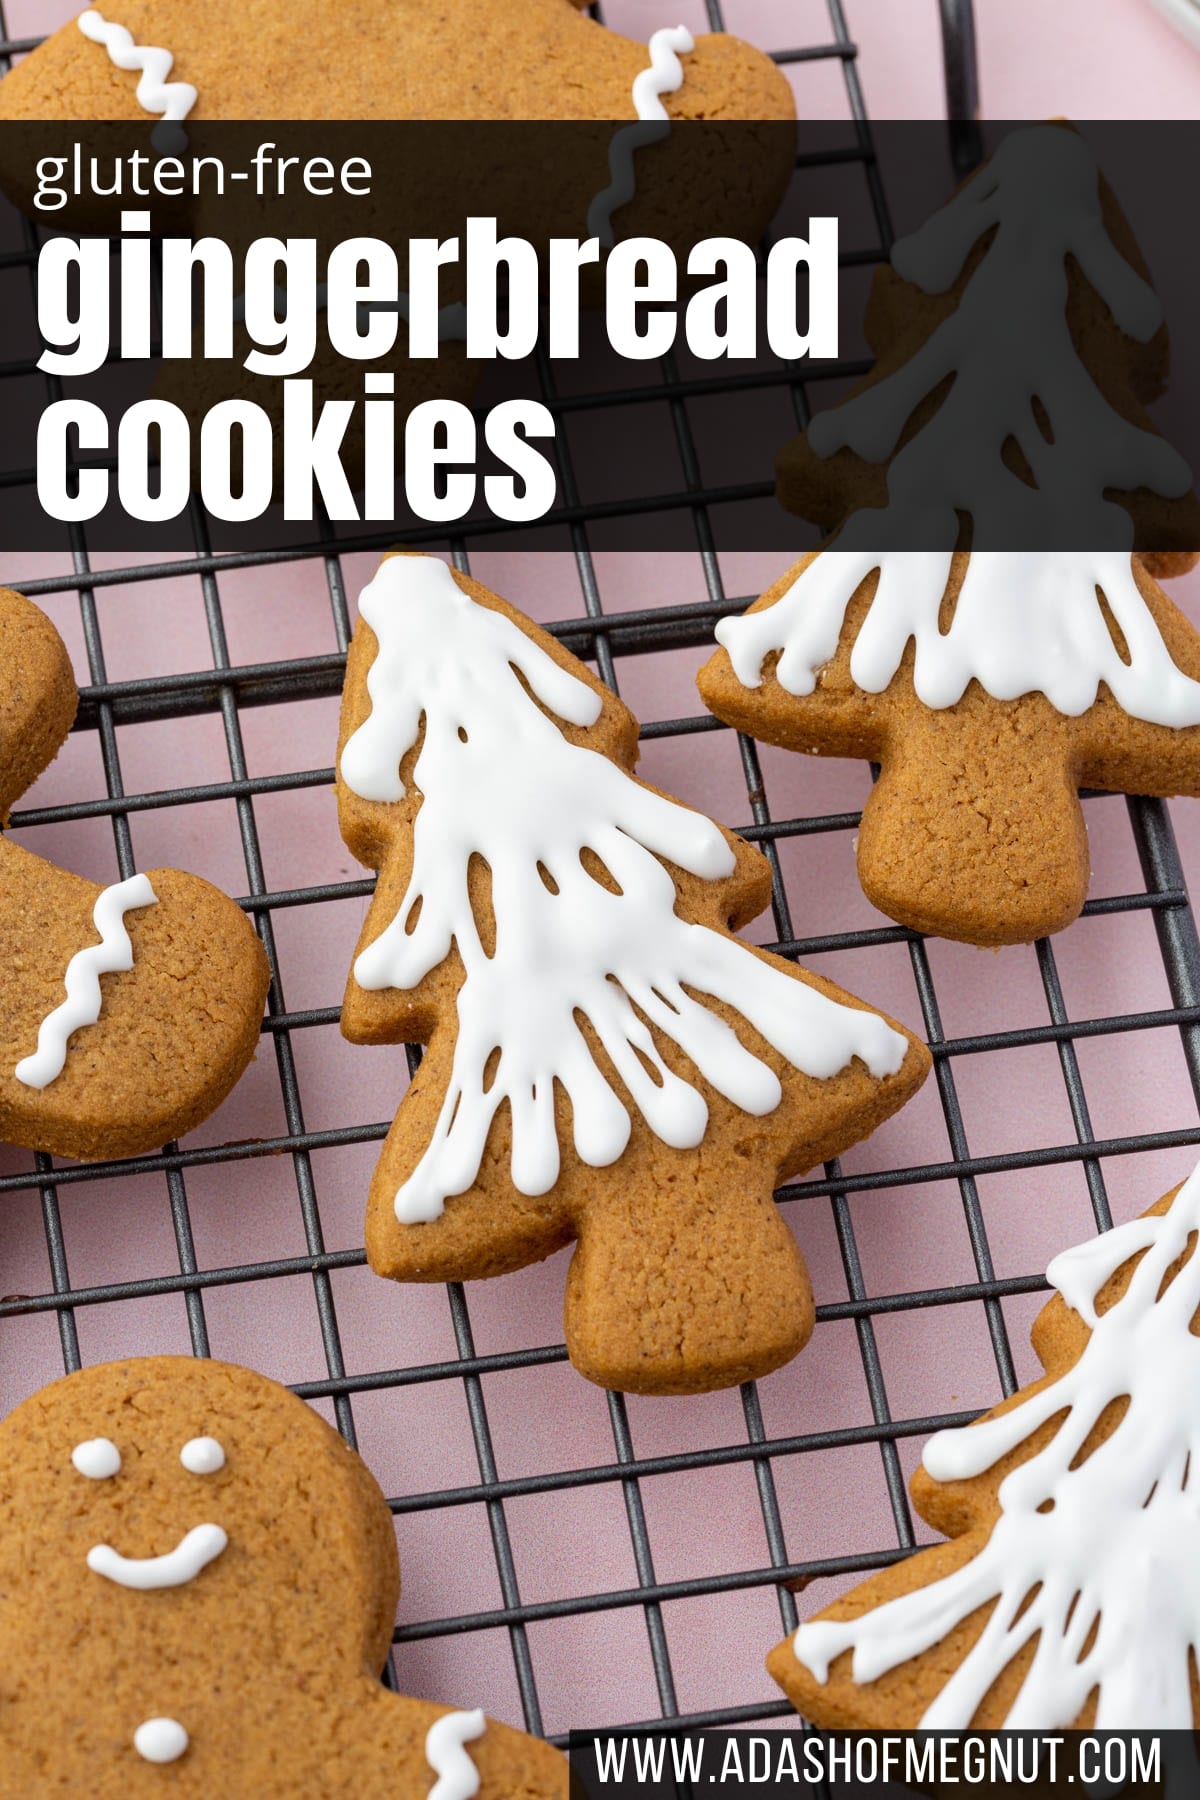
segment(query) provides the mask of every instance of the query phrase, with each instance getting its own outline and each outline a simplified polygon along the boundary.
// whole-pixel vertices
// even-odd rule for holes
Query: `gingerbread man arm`
[[[347,1772],[358,1769],[345,1783],[347,1800],[357,1793],[364,1800],[425,1800],[436,1792],[435,1782],[445,1783],[438,1800],[453,1800],[468,1793],[470,1781],[478,1779],[478,1800],[568,1800],[569,1768],[564,1756],[542,1740],[487,1717],[476,1709],[460,1710],[394,1695],[374,1683],[364,1684],[347,1753]]]
[[[213,1111],[233,1087],[255,1051],[270,973],[264,951],[246,916],[230,899],[198,876],[161,868],[105,888],[43,860],[5,834],[0,848],[0,1139],[60,1154],[101,1158],[138,1153],[180,1136]],[[0,802],[6,811],[57,752],[74,718],[77,694],[68,658],[54,627],[31,601],[0,589],[0,661],[7,689],[0,721]]]

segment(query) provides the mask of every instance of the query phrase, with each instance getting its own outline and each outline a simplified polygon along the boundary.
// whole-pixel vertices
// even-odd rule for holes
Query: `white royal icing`
[[[735,1106],[759,1117],[782,1099],[778,1077],[708,1005],[707,997],[728,1003],[796,1068],[816,1078],[831,1078],[859,1056],[877,1079],[899,1070],[906,1040],[875,1013],[839,1005],[755,955],[745,944],[677,916],[675,884],[662,859],[711,882],[730,876],[736,858],[717,826],[685,806],[649,791],[600,753],[565,739],[555,718],[584,728],[597,722],[602,702],[589,686],[564,670],[503,614],[472,602],[435,557],[388,558],[360,598],[360,612],[380,644],[366,682],[373,710],[342,751],[341,774],[348,787],[366,800],[392,802],[404,797],[399,763],[425,727],[413,779],[423,798],[414,824],[412,877],[394,918],[355,961],[354,977],[365,990],[412,989],[457,946],[466,975],[457,997],[458,1033],[448,1091],[431,1143],[395,1200],[400,1222],[431,1220],[476,1180],[493,1118],[507,1098],[512,1116],[511,1176],[517,1191],[536,1196],[554,1187],[561,1163],[555,1116],[556,1081],[570,1100],[575,1150],[584,1164],[604,1168],[620,1158],[632,1130],[626,1106],[594,1058],[577,1021],[587,1019],[648,1127],[666,1144],[689,1149],[703,1140],[709,1113],[701,1092],[666,1066],[646,1021],[683,1050],[700,1074]],[[477,854],[490,870],[496,953],[486,955],[468,894],[469,863]],[[599,858],[620,891],[612,893],[583,866],[584,848]],[[496,1050],[500,1056],[490,1085],[484,1076]]]
[[[1000,1512],[987,1542],[970,1562],[950,1575],[845,1622],[815,1621],[801,1627],[794,1640],[797,1657],[824,1683],[834,1658],[852,1649],[854,1679],[865,1684],[936,1645],[981,1606],[993,1606],[985,1629],[920,1720],[923,1728],[966,1730],[987,1691],[1022,1648],[1037,1640],[1032,1662],[1003,1723],[1012,1728],[1050,1729],[1070,1726],[1095,1690],[1097,1729],[1192,1729],[1190,1658],[1200,1639],[1200,1344],[1191,1327],[1200,1304],[1200,1169],[1195,1171],[1166,1213],[1140,1218],[1058,1256],[1047,1277],[1092,1330],[1077,1364],[1009,1412],[981,1424],[936,1434],[925,1449],[924,1466],[937,1481],[967,1480],[989,1469],[1059,1414],[1062,1419],[1048,1444],[1005,1477],[998,1490]],[[1129,1404],[1110,1436],[1077,1467],[1075,1458],[1107,1408],[1124,1398]],[[1112,1274],[1143,1252],[1121,1299],[1098,1314],[1096,1298]],[[1164,1289],[1167,1272],[1191,1243],[1194,1253]]]
[[[186,118],[198,99],[197,89],[189,83],[167,81],[175,60],[171,51],[161,47],[137,45],[127,27],[108,21],[98,10],[89,8],[80,14],[77,22],[80,29],[89,40],[102,46],[115,66],[124,71],[141,71],[136,91],[137,101],[146,112],[156,114],[169,123],[176,123]]]
[[[138,875],[102,890],[95,904],[93,919],[102,941],[73,955],[63,978],[67,999],[44,1019],[39,1029],[37,1051],[17,1064],[14,1077],[30,1088],[43,1089],[60,1075],[65,1064],[70,1036],[78,1029],[98,1023],[102,1004],[100,978],[103,974],[128,971],[134,967],[133,947],[124,923],[125,912],[158,903],[147,876]]]
[[[679,55],[692,52],[695,47],[692,35],[683,25],[657,30],[649,40],[650,65],[639,73],[632,87],[632,98],[638,122],[615,132],[609,150],[609,185],[593,199],[587,215],[587,234],[598,237],[605,248],[612,247],[614,236],[611,222],[613,213],[631,200],[636,190],[635,159],[637,151],[667,136],[671,124],[661,96],[677,92],[684,82],[684,70]]]
[[[77,1472],[91,1480],[102,1480],[114,1477],[122,1467],[121,1455],[116,1445],[106,1438],[98,1438],[79,1443],[71,1453],[71,1461]]]
[[[483,1710],[459,1711],[441,1715],[430,1728],[425,1739],[425,1759],[438,1778],[429,1791],[429,1800],[472,1800],[480,1788],[480,1776],[471,1756],[464,1746],[466,1741],[478,1739],[485,1732],[486,1722]]]
[[[212,1562],[223,1553],[229,1541],[222,1527],[206,1523],[189,1530],[173,1551],[154,1558],[127,1558],[107,1544],[98,1545],[89,1550],[86,1561],[89,1569],[121,1587],[139,1591],[155,1591],[176,1588],[190,1583]]]
[[[189,1472],[199,1476],[213,1474],[224,1468],[226,1459],[224,1450],[220,1443],[211,1437],[198,1437],[187,1442],[181,1450],[180,1459],[182,1466]]]
[[[181,1724],[170,1718],[160,1717],[148,1720],[138,1727],[133,1738],[135,1750],[144,1760],[156,1764],[168,1764],[178,1760],[187,1750],[190,1740],[187,1732]]]
[[[1102,681],[1128,715],[1173,728],[1200,723],[1200,685],[1177,669],[1137,584],[1129,552],[976,552],[970,558],[948,630],[940,630],[939,613],[950,573],[950,552],[833,550],[822,552],[771,607],[721,621],[715,630],[743,687],[759,688],[767,655],[780,652],[774,674],[783,690],[799,697],[813,693],[821,669],[836,653],[850,599],[865,578],[877,569],[880,581],[852,648],[849,673],[866,693],[884,692],[898,671],[909,641],[915,642],[914,690],[924,705],[938,710],[956,704],[973,678],[998,701],[1040,691],[1065,716],[1079,716],[1095,702]],[[1100,591],[1126,643],[1128,661],[1119,654],[1097,596]]]
[[[1192,479],[1187,464],[1165,440],[1124,420],[1103,395],[1074,347],[1067,315],[1069,256],[1074,258],[1124,334],[1138,343],[1153,337],[1163,315],[1156,293],[1119,253],[1105,229],[1097,165],[1083,137],[1064,126],[1040,125],[1009,134],[984,170],[915,233],[895,244],[891,261],[900,276],[930,294],[950,290],[979,239],[994,226],[997,232],[954,309],[905,364],[843,404],[820,413],[809,426],[808,443],[820,458],[847,446],[872,464],[889,459],[915,407],[951,376],[952,385],[933,417],[892,458],[887,472],[888,506],[855,513],[838,539],[840,546],[897,549],[957,539],[959,511],[972,516],[975,542],[987,550],[1010,545],[1072,548],[1077,542],[1133,545],[1130,515],[1103,490],[1146,487],[1167,498],[1186,493]],[[1000,461],[1008,437],[1015,437],[1037,485],[1032,486]],[[1035,398],[1049,420],[1049,442],[1034,413]]]

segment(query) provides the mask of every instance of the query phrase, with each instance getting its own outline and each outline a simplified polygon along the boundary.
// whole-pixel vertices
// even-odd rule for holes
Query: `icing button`
[[[164,1765],[177,1761],[189,1747],[189,1734],[179,1722],[166,1717],[156,1717],[143,1722],[135,1731],[133,1740],[136,1751],[145,1760],[154,1764]]]

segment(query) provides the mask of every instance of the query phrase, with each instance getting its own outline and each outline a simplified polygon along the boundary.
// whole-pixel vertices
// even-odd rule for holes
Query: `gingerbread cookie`
[[[366,1241],[372,1267],[395,1280],[446,1280],[502,1274],[579,1240],[566,1287],[566,1338],[574,1364],[592,1380],[638,1392],[692,1392],[742,1381],[783,1364],[806,1342],[814,1319],[806,1271],[772,1199],[772,1187],[859,1140],[910,1097],[930,1067],[925,1046],[838,988],[732,935],[768,903],[769,869],[760,852],[634,777],[638,731],[633,715],[576,660],[504,601],[430,556],[389,557],[362,596],[344,694],[338,787],[343,835],[355,856],[380,872],[343,1005],[343,1032],[355,1042],[422,1041],[430,1046],[390,1131],[370,1192]]]
[[[391,0],[355,5],[242,5],[236,0],[208,0],[202,9],[178,0],[121,0],[116,9],[85,9],[0,80],[0,119],[132,122],[162,154],[229,150],[203,134],[209,121],[633,121],[616,132],[585,130],[507,143],[488,156],[470,135],[443,135],[424,157],[399,133],[352,144],[358,161],[370,149],[369,191],[358,182],[351,212],[306,193],[298,177],[263,198],[240,171],[218,192],[201,182],[197,199],[155,199],[154,228],[229,243],[241,268],[248,244],[268,231],[286,239],[314,239],[323,264],[341,235],[375,236],[396,247],[401,287],[389,304],[401,317],[394,342],[372,359],[369,392],[388,394],[400,422],[426,400],[470,403],[484,362],[466,360],[462,270],[444,270],[437,357],[408,357],[408,236],[454,237],[469,214],[497,217],[501,236],[515,231],[542,253],[556,235],[597,236],[606,250],[619,237],[651,233],[668,241],[682,264],[698,237],[729,234],[757,243],[779,204],[792,168],[794,103],[788,82],[771,58],[723,32],[695,38],[681,25],[656,30],[645,46],[604,28],[568,0],[457,0],[456,6],[416,7]],[[192,425],[198,486],[200,422],[223,402],[251,400],[271,418],[277,498],[282,498],[285,391],[277,380],[250,376],[244,366],[256,347],[241,321],[245,295],[237,293],[232,355],[205,357],[197,330],[194,356],[167,355],[153,395],[181,409]],[[349,495],[366,482],[363,368],[333,348],[319,328],[305,368],[315,418],[331,406],[343,412],[335,440],[348,488],[322,490],[335,517],[358,516]],[[117,233],[121,201],[73,196],[54,223],[81,232]],[[28,212],[35,206],[32,156],[0,162],[5,190]],[[308,162],[312,147],[286,138],[271,150],[268,184],[284,163]],[[593,266],[584,269],[580,289],[585,305],[603,303],[603,281]],[[670,132],[674,120],[711,121],[701,137]],[[339,167],[344,156],[335,136],[325,147]],[[391,516],[389,497],[367,516]],[[139,130],[124,154],[142,153]]]
[[[1033,1343],[1047,1374],[970,1426],[932,1437],[911,1488],[919,1513],[951,1540],[896,1564],[835,1602],[771,1653],[769,1670],[804,1716],[828,1728],[965,1730],[969,1728],[1191,1730],[1200,1720],[1194,1648],[1200,1628],[1200,1593],[1194,1577],[1200,1448],[1200,1169],[1145,1215],[1056,1257],[1047,1274],[1057,1293],[1034,1322]]]
[[[660,32],[652,51],[588,19],[570,0],[529,0],[517,10],[499,0],[459,0],[455,7],[412,8],[392,0],[375,0],[354,10],[317,4],[246,7],[235,0],[210,0],[201,10],[183,0],[118,0],[103,10],[89,8],[54,34],[0,82],[0,117],[39,120],[205,120],[605,119],[678,117],[765,120],[794,117],[791,87],[769,57],[723,32],[693,40],[682,28]]]
[[[483,1716],[392,1694],[377,1680],[390,1646],[400,1586],[395,1535],[387,1504],[363,1462],[317,1414],[285,1389],[249,1370],[211,1361],[157,1356],[89,1368],[40,1390],[0,1425],[0,1479],[5,1521],[0,1557],[6,1601],[0,1612],[0,1789],[24,1800],[84,1792],[98,1800],[132,1800],[168,1793],[183,1800],[470,1800],[566,1800],[567,1763],[548,1746]]]
[[[1153,429],[1144,406],[1163,386],[1167,349],[1161,309],[1132,236],[1082,137],[1064,125],[1017,130],[945,208],[896,248],[872,287],[867,331],[878,365],[854,396],[824,413],[778,459],[780,501],[835,533],[824,551],[803,558],[742,617],[720,622],[719,650],[699,676],[703,700],[723,720],[768,741],[812,753],[873,758],[883,766],[857,841],[860,879],[871,902],[906,926],[984,945],[1027,942],[1070,923],[1085,904],[1089,867],[1080,786],[1165,795],[1200,793],[1200,639],[1154,578],[1184,572],[1200,542],[1200,515],[1185,462]],[[965,520],[973,552],[953,553]],[[1131,557],[1135,534],[1154,551]]]
[[[782,506],[836,534],[837,547],[849,550],[954,549],[966,520],[971,548],[1000,552],[1100,546],[1193,554],[1200,546],[1200,512],[1186,462],[1158,433],[1145,409],[1165,387],[1169,347],[1162,307],[1135,239],[1083,136],[1062,123],[1015,129],[946,206],[896,246],[874,277],[865,324],[876,367],[850,397],[815,416],[806,432],[779,453],[776,484]]]
[[[0,833],[0,1139],[57,1154],[101,1158],[139,1153],[177,1137],[207,1117],[229,1093],[255,1052],[270,975],[265,953],[247,917],[234,902],[198,876],[160,868],[104,888],[39,858]],[[53,759],[70,729],[78,701],[73,674],[58,632],[32,601],[0,589],[0,667],[5,677],[0,709],[0,817],[6,818],[22,792]]]
[[[1080,787],[1164,795],[1200,794],[1200,635],[1161,590],[1142,558],[1125,553],[847,552],[834,549],[805,557],[741,617],[723,620],[716,630],[721,646],[698,677],[701,695],[714,714],[745,732],[798,751],[873,759],[882,770],[863,811],[857,849],[859,878],[870,901],[905,926],[982,945],[1028,942],[1070,924],[1087,899],[1089,858]]]

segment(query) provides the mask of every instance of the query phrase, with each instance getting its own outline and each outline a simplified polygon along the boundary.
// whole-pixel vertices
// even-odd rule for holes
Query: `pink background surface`
[[[993,116],[1195,114],[1200,60],[1141,0],[1106,0],[1102,34],[1092,0],[984,0],[979,9],[985,107]],[[529,1627],[547,1731],[652,1716],[659,1710],[641,1609],[625,1607]],[[621,1488],[611,1484],[505,1502],[522,1600],[535,1603],[637,1586]],[[658,1581],[766,1568],[769,1558],[751,1463],[644,1479],[641,1487]],[[606,1401],[562,1363],[482,1379],[501,1479],[616,1460]],[[877,1317],[873,1331],[893,1416],[900,1419],[987,1405],[1000,1393],[981,1304],[971,1303]],[[772,1700],[761,1658],[781,1630],[775,1590],[767,1582],[738,1593],[667,1603],[663,1613],[682,1712]],[[772,1462],[790,1559],[885,1549],[896,1543],[880,1450],[870,1444],[782,1457]],[[958,1186],[949,1181],[849,1196],[867,1294],[887,1296],[975,1278]],[[410,1496],[479,1479],[461,1382],[391,1386],[353,1402],[362,1450],[389,1495]],[[121,1182],[86,1180],[61,1189],[62,1227],[74,1286],[178,1272],[165,1178],[151,1173]],[[279,1157],[189,1171],[186,1184],[201,1269],[305,1252],[291,1158]],[[1082,1040],[1077,1047],[1096,1136],[1194,1131],[1197,1111],[1174,1027]],[[1076,1141],[1055,1047],[1048,1045],[955,1059],[953,1069],[972,1155]],[[405,1625],[489,1608],[501,1600],[483,1505],[408,1511],[398,1519]],[[214,1352],[295,1383],[327,1373],[310,1276],[208,1290],[203,1301]],[[1053,946],[1070,1015],[1085,1020],[1170,1004],[1149,913],[1138,911],[1080,921]],[[445,1291],[395,1288],[353,1268],[331,1275],[348,1371],[410,1370],[455,1355]],[[122,583],[97,595],[110,680],[212,666],[198,579]],[[1029,1276],[1092,1226],[1082,1165],[1071,1162],[1031,1174],[984,1176],[978,1184],[998,1276]],[[338,643],[320,565],[222,576],[220,586],[233,664],[335,651]],[[935,5],[850,0],[868,108],[880,116],[936,115],[941,98]],[[768,1437],[866,1425],[871,1415],[853,1322],[822,1323],[802,1359],[760,1385]],[[1006,1029],[1049,1017],[1033,949],[987,953],[935,942],[928,947],[947,1036]],[[307,1128],[387,1120],[405,1086],[403,1051],[353,1049],[325,1025],[293,1035]],[[402,1687],[521,1721],[507,1633],[487,1630],[404,1645],[397,1655]],[[269,889],[355,878],[326,788],[308,787],[255,801]],[[365,902],[348,900],[275,914],[285,1002],[290,1009],[337,1006]],[[136,860],[194,868],[240,896],[248,890],[233,801],[220,799],[133,815]],[[806,936],[880,923],[855,883],[851,832],[787,842],[781,852],[796,932]],[[218,717],[120,729],[120,769],[128,791],[227,781],[230,766]],[[642,767],[648,777],[736,826],[749,819],[736,739],[725,730],[648,742]],[[565,1257],[468,1293],[479,1352],[558,1342]],[[76,1313],[84,1359],[189,1348],[183,1296],[99,1300]],[[262,777],[332,762],[337,708],[332,699],[243,714],[249,772]],[[642,1457],[746,1441],[737,1394],[628,1404],[635,1452]],[[836,812],[862,804],[867,768],[762,751],[772,816]],[[583,614],[577,576],[569,557],[478,556],[474,571],[543,622]],[[699,560],[685,556],[597,559],[605,610],[705,599]],[[951,1157],[945,1121],[934,1085],[844,1163],[849,1172],[901,1169]],[[312,1165],[327,1248],[357,1248],[374,1146],[318,1151]],[[808,961],[920,1029],[921,1016],[906,946],[881,945]],[[237,1092],[192,1140],[210,1145],[285,1132],[276,1060],[268,1040]],[[624,659],[621,692],[644,722],[696,714],[696,651]],[[40,1295],[51,1287],[39,1194],[34,1188],[5,1196],[0,1294]],[[53,1313],[0,1320],[0,1406],[5,1409],[62,1368]],[[830,38],[820,0],[729,0],[729,26],[769,48]],[[101,818],[17,830],[38,853],[102,881],[117,876],[110,823]],[[1115,1217],[1130,1217],[1189,1171],[1187,1147],[1111,1159],[1102,1167]],[[1142,887],[1123,801],[1088,801],[1096,896]],[[106,791],[96,734],[77,733],[20,810],[99,797]],[[787,1207],[824,1303],[848,1294],[830,1202],[812,1198]],[[833,62],[792,67],[801,114],[845,118],[841,69]],[[721,564],[730,599],[750,597],[779,573],[779,558],[739,556]],[[1002,1303],[1020,1378],[1036,1373],[1025,1336],[1037,1295]],[[612,0],[608,22],[643,38],[663,20],[660,0]],[[73,7],[9,0],[6,23],[15,35],[49,29]],[[1172,808],[1188,873],[1200,873],[1200,808],[1186,801]],[[88,680],[75,595],[44,599]],[[71,574],[64,559],[25,556],[0,563],[0,581]],[[1200,582],[1176,583],[1175,597],[1200,620]],[[27,1154],[0,1148],[0,1172],[32,1168]],[[371,572],[369,559],[346,559],[352,593]],[[826,1580],[801,1597],[810,1612],[836,1591]],[[918,1458],[920,1439],[899,1444],[906,1473]],[[681,0],[674,12],[699,25],[699,5]]]

